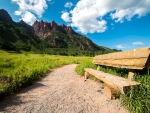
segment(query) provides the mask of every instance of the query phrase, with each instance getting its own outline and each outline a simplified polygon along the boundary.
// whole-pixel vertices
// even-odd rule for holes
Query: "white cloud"
[[[30,24],[31,24],[37,19],[36,16],[38,16],[38,18],[41,18],[43,13],[44,13],[44,11],[47,7],[47,5],[46,0],[15,0],[11,0],[12,2],[17,4],[18,6],[19,4],[19,9],[13,13],[16,15],[21,16],[22,19],[26,22]],[[47,0],[49,2],[52,0]]]
[[[126,44],[119,44],[115,46],[117,47],[116,48],[120,49],[129,48],[131,47]]]
[[[55,1],[53,0],[47,0],[51,5],[55,3]]]
[[[30,24],[32,24],[32,22],[36,21],[36,17],[31,13],[27,11],[28,12],[26,12],[22,15],[22,19],[26,22]]]
[[[73,4],[72,2],[67,2],[64,6],[64,7],[69,8],[70,8],[74,5]]]
[[[136,45],[144,45],[144,43],[142,42],[136,41],[138,42],[134,42],[131,44]]]
[[[19,16],[20,15],[23,13],[20,11],[15,11],[14,14]]]
[[[77,27],[78,31],[82,32],[80,33],[85,33],[104,32],[107,30],[107,22],[106,18],[104,21],[104,16],[106,16],[106,14],[109,14],[109,18],[110,18],[116,22],[118,22],[122,23],[126,20],[129,21],[131,20],[133,16],[137,15],[139,18],[143,16],[144,16],[150,12],[150,0],[110,0],[79,0],[74,9],[73,9],[68,12],[70,16],[71,22],[70,21],[71,26],[76,27]],[[65,13],[67,12],[63,12],[62,15]],[[65,20],[65,19],[63,20],[67,22],[69,22]]]
[[[67,22],[70,22],[71,20],[69,16],[69,13],[67,12],[63,12],[63,14],[61,16],[62,19]]]

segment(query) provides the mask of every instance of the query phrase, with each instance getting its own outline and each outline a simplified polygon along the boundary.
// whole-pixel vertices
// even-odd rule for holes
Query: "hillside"
[[[34,51],[38,49],[41,42],[37,36],[33,34],[32,34],[28,31],[25,29],[24,28],[12,25],[6,22],[4,22],[0,17],[0,33],[1,31],[0,36],[0,49],[2,49],[12,51],[17,51],[21,50],[28,51]]]
[[[65,26],[64,24],[58,25],[57,24],[54,20],[51,22],[37,21],[36,20],[32,26],[31,26],[27,24],[22,20],[16,23],[12,19],[8,13],[8,12],[1,8],[0,13],[0,33],[1,31],[0,38],[0,49],[18,51],[22,50],[26,51],[30,51],[40,53],[56,54],[67,55],[92,55],[92,56],[96,53],[106,53],[115,51],[105,47],[99,46],[94,43],[88,38],[82,35],[77,33],[69,26]]]

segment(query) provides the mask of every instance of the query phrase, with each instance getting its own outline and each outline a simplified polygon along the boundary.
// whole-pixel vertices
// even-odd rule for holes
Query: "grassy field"
[[[137,72],[135,76],[135,81],[137,81],[141,83],[141,85],[137,87],[133,88],[135,89],[131,88],[131,90],[125,95],[120,95],[120,100],[124,106],[125,105],[131,112],[132,113],[150,113],[150,77],[149,70],[145,72]],[[100,70],[105,72],[108,73],[109,73],[120,76],[127,78],[128,70],[126,69],[122,69],[106,67],[101,67]],[[84,68],[87,67],[91,68],[96,69],[96,66],[89,61],[85,62],[84,62],[77,66],[76,69],[77,73],[81,75],[82,77],[84,74]],[[93,80],[93,77],[92,78]]]
[[[8,53],[4,51],[0,51],[0,99],[2,99],[7,96],[12,94],[17,91],[20,90],[21,87],[25,87],[32,84],[33,81],[41,77],[46,73],[54,69],[63,65],[75,63],[75,64],[79,64],[76,69],[77,73],[83,76],[84,72],[84,68],[87,67],[96,69],[97,67],[96,65],[92,64],[92,57],[80,57],[64,56],[52,55],[32,54],[22,54]],[[150,75],[148,70],[147,72],[141,73],[136,73],[135,80],[141,83],[141,85],[140,86],[130,90],[126,95],[122,95],[120,96],[120,100],[124,106],[125,105],[132,113],[150,113]],[[127,76],[128,70],[124,69],[112,68],[104,67],[100,69],[105,72],[113,74],[127,78]]]
[[[10,95],[17,91],[22,87],[28,86],[28,85],[32,84],[33,81],[39,78],[49,71],[55,68],[59,67],[63,65],[70,64],[74,63],[77,64],[84,62],[85,62],[88,60],[92,60],[92,58],[90,57],[81,57],[63,56],[57,56],[37,54],[22,54],[8,53],[4,51],[0,51],[0,99],[3,99],[5,96]]]

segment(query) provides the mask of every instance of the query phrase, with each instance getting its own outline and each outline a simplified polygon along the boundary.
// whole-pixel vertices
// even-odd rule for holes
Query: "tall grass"
[[[124,105],[129,109],[131,113],[150,113],[150,77],[149,70],[147,71],[141,72],[137,72],[135,75],[135,81],[139,82],[142,84],[133,88],[131,88],[131,90],[125,95],[120,95],[120,100],[122,103]],[[129,69],[124,69],[108,67],[103,66],[99,69],[104,72],[113,74],[119,76],[127,78],[128,70]],[[83,76],[84,74],[84,68],[90,67],[94,69],[96,69],[95,65],[93,64],[88,61],[88,62],[81,63],[81,64],[76,67],[76,69],[77,73]]]
[[[70,64],[74,63],[77,64],[84,62],[92,58],[88,57],[81,57],[63,56],[49,55],[33,54],[21,54],[9,53],[0,50],[0,99],[2,99],[6,96],[11,94],[18,90],[22,87],[32,84],[33,81],[41,77],[45,73],[55,68],[59,67],[63,65]]]

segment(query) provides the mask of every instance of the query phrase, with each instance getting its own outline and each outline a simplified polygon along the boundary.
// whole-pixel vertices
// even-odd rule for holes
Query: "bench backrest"
[[[136,69],[140,70],[144,69],[148,69],[150,65],[150,49],[145,47],[145,48],[134,49],[132,50],[121,52],[110,53],[108,54],[98,55],[94,57],[93,63],[98,65],[102,65],[114,67],[125,68],[132,69]]]

